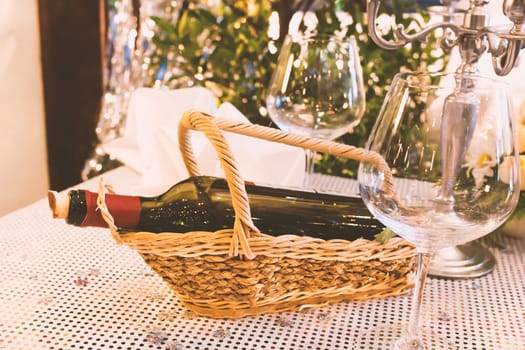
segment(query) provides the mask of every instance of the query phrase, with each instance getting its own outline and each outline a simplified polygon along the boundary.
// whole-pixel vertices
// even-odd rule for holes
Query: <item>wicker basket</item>
[[[236,215],[234,227],[214,232],[163,233],[136,232],[119,234],[104,201],[105,190],[102,184],[99,189],[99,206],[103,216],[110,226],[112,234],[116,241],[127,245],[138,252],[147,264],[163,278],[185,306],[199,315],[221,318],[233,318],[264,313],[288,311],[345,300],[361,300],[401,294],[410,289],[415,251],[413,246],[399,238],[393,238],[385,244],[362,239],[352,241],[338,240],[325,240],[293,235],[271,236],[259,232],[252,222],[246,189],[221,130],[242,134],[353,159],[381,162],[381,157],[362,149],[334,142],[298,136],[262,126],[220,120],[198,111],[189,111],[184,114],[179,126],[180,149],[190,175],[200,175],[191,147],[188,130],[200,130],[207,136],[219,156],[232,196],[232,202]]]

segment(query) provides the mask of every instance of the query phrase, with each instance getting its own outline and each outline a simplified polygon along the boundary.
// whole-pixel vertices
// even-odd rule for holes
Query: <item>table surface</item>
[[[362,302],[344,302],[302,311],[226,320],[218,320],[197,316],[183,307],[167,286],[142,260],[136,252],[114,243],[107,229],[74,227],[52,218],[46,200],[42,200],[0,218],[0,349],[222,349],[352,349],[351,344],[359,332],[379,324],[402,322],[407,319],[410,303],[410,294]],[[498,263],[493,272],[481,278],[465,280],[428,278],[423,306],[423,323],[434,332],[448,338],[460,349],[525,349],[525,240],[504,238],[506,249],[492,249]],[[123,167],[103,176],[117,191],[133,185],[138,176]],[[97,185],[94,180],[78,186],[92,189]]]

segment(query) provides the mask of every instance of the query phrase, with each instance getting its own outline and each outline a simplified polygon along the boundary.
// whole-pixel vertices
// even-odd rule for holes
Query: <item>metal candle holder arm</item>
[[[441,47],[447,52],[457,45],[463,62],[457,71],[467,73],[477,73],[477,63],[481,55],[487,50],[492,56],[494,71],[501,76],[506,75],[512,70],[516,63],[521,49],[525,47],[525,33],[523,33],[523,25],[525,21],[525,0],[504,0],[503,7],[503,13],[513,24],[509,31],[488,25],[489,16],[486,6],[489,0],[470,0],[470,7],[464,14],[463,24],[459,25],[449,22],[445,22],[429,25],[416,34],[408,34],[402,24],[398,24],[394,31],[397,41],[386,41],[377,31],[376,20],[381,0],[369,0],[367,4],[367,14],[369,25],[369,35],[378,46],[385,49],[397,49],[415,41],[425,41],[428,35],[440,28],[449,30],[454,35],[442,37]],[[458,0],[442,0],[443,5],[454,10]],[[500,39],[499,44],[495,45],[489,40],[491,35]]]

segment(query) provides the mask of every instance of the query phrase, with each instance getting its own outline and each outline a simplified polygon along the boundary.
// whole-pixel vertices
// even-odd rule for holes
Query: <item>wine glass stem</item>
[[[415,285],[413,291],[412,302],[408,326],[403,335],[402,338],[397,341],[394,349],[399,350],[416,350],[423,349],[420,336],[420,320],[422,300],[423,299],[425,282],[427,275],[429,264],[433,254],[424,252],[419,252],[416,256],[416,266]]]
[[[314,171],[314,161],[316,153],[315,151],[309,149],[305,149],[306,162],[305,165],[305,175],[303,183],[303,187],[308,188],[310,188],[312,181],[311,177]]]

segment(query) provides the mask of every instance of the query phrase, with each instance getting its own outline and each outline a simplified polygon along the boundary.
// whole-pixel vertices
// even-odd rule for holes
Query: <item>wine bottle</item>
[[[261,232],[272,235],[293,234],[327,239],[340,239],[353,240],[361,237],[370,240],[383,229],[383,225],[373,217],[359,196],[345,196],[291,189],[267,187],[246,183],[246,187],[253,221],[255,225]],[[207,176],[195,176],[180,182],[161,195],[152,197],[144,197],[113,194],[106,194],[105,198],[107,207],[120,231],[174,232],[211,231],[233,227],[235,214],[231,202],[231,198],[227,183],[224,179]],[[49,191],[49,204],[55,218],[64,218],[70,225],[108,227],[101,216],[96,204],[98,194],[85,190],[72,190],[65,194]]]

